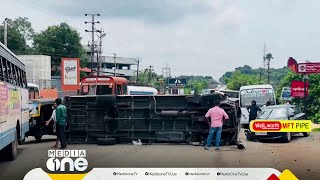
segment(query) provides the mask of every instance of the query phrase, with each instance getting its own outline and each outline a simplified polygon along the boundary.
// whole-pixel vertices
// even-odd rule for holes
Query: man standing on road
[[[220,150],[219,146],[221,137],[223,122],[223,117],[225,120],[229,119],[229,117],[225,111],[221,108],[219,107],[220,103],[220,101],[215,101],[214,105],[216,105],[208,111],[205,116],[210,124],[210,127],[206,145],[204,150],[208,150],[211,145],[212,139],[214,135],[215,133],[216,135],[215,150],[218,151]],[[210,116],[210,121],[209,119]],[[211,119],[211,124],[210,122]]]
[[[62,101],[61,98],[57,98],[55,101],[56,105],[57,103],[56,114],[56,132],[61,144],[61,148],[59,149],[65,149],[67,145],[67,142],[65,136],[65,130],[67,115],[67,111],[66,106],[62,105]]]
[[[252,101],[252,104],[249,108],[248,106],[249,118],[249,124],[251,120],[255,120],[257,118],[258,112],[258,111],[262,111],[261,110],[256,104],[256,101]]]

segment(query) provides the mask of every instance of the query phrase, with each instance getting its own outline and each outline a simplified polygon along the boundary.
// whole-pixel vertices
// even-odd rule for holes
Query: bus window
[[[121,86],[122,85],[118,84],[116,86],[116,93],[117,95],[121,95],[122,93]]]
[[[107,95],[112,94],[112,86],[106,85],[98,85],[97,88],[97,95]]]
[[[96,95],[96,87],[97,86],[93,85],[89,88],[89,93],[87,94],[92,95]]]
[[[123,84],[123,94],[128,94],[128,89],[127,84]]]

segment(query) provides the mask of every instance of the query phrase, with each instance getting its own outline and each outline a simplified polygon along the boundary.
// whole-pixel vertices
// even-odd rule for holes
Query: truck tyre
[[[116,143],[116,139],[114,138],[97,138],[97,144],[100,145],[115,145]]]
[[[282,140],[284,141],[282,142],[289,143],[291,141],[292,135],[290,132],[288,132],[284,134]]]
[[[17,151],[18,153],[17,148],[18,142],[17,138],[17,134],[15,134],[15,140],[9,144],[9,145],[5,147],[4,152],[4,156],[8,158],[7,159],[11,161],[15,160],[17,156]]]
[[[303,136],[306,137],[307,137],[311,134],[307,132],[303,132]]]
[[[41,142],[42,136],[42,134],[40,130],[35,132],[34,137],[36,140],[36,142]]]

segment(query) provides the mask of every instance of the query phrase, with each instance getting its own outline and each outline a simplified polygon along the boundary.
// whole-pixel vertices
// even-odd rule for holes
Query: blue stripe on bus
[[[16,127],[12,128],[4,132],[0,132],[0,150],[7,146],[8,145],[13,141],[15,140],[15,138],[16,128],[14,128]],[[22,125],[22,135],[21,139],[25,138],[25,133],[29,131],[29,123],[27,122]]]
[[[7,146],[9,144],[13,141],[14,141],[15,138],[16,128],[12,128],[4,132],[0,133],[0,150]]]
[[[154,93],[153,92],[149,92],[137,91],[130,91],[130,95],[153,95]]]

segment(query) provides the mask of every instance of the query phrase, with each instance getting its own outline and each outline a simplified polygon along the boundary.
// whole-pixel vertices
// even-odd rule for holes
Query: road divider
[[[255,120],[250,122],[250,130],[253,132],[311,132],[312,128],[312,124],[311,120]]]

